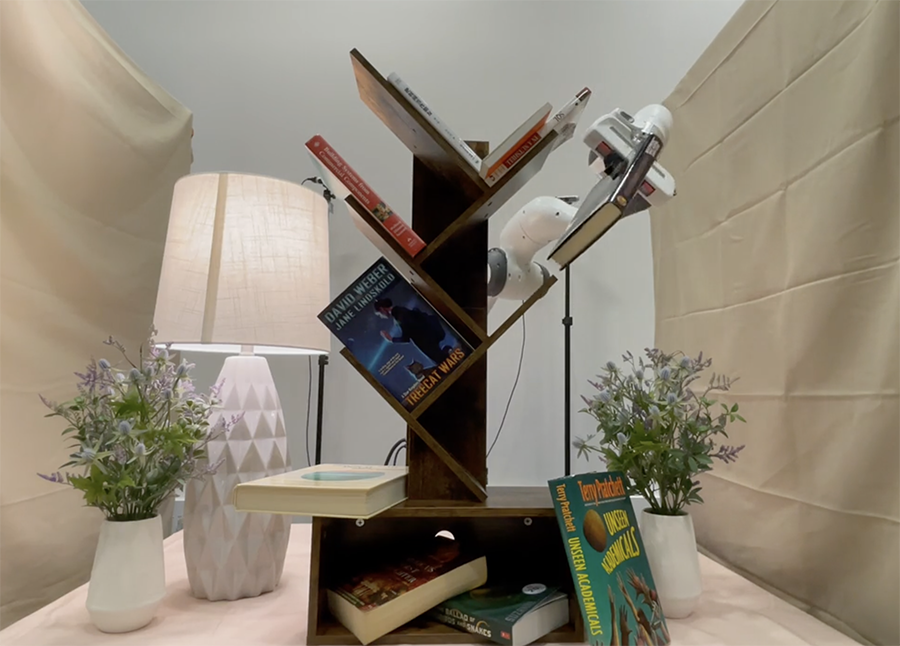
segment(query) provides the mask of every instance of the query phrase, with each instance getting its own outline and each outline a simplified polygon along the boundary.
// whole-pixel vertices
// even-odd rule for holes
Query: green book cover
[[[575,595],[579,602],[589,643],[593,646],[624,646],[628,645],[663,646],[671,642],[630,499],[626,493],[623,474],[618,472],[596,472],[550,480],[549,484],[574,583]]]
[[[522,586],[503,585],[493,586],[483,586],[456,596],[440,604],[430,612],[431,617],[440,622],[470,633],[484,637],[500,644],[512,644],[512,627],[526,615],[553,601],[566,596],[558,587],[549,587],[542,584],[530,584]]]

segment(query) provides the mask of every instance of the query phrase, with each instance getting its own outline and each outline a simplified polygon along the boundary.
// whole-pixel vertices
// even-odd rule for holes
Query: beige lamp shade
[[[227,173],[185,175],[175,185],[154,319],[158,343],[171,343],[175,349],[238,352],[242,346],[253,346],[253,352],[266,354],[327,353],[330,346],[329,331],[316,317],[329,303],[328,207],[324,197],[298,184],[261,176]]]

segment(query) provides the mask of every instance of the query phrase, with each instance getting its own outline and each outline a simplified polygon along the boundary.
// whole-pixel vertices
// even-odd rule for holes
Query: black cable
[[[522,317],[522,343],[516,376],[510,394],[509,398],[496,435],[487,453],[488,458],[499,438],[503,428],[520,377],[524,354],[526,339],[525,314]]]
[[[397,465],[397,462],[401,451],[406,450],[407,445],[404,440],[404,444],[398,448],[395,454],[394,453],[393,465]]]
[[[406,439],[402,438],[395,443],[391,448],[385,461],[384,464],[386,466],[390,465],[392,457],[394,456],[395,451],[399,451],[400,447],[406,443]]]
[[[306,416],[306,439],[305,444],[307,461],[309,466],[312,466],[309,447],[310,433],[310,417],[312,388],[312,355],[308,355],[308,366],[309,370],[308,387],[307,413]]]

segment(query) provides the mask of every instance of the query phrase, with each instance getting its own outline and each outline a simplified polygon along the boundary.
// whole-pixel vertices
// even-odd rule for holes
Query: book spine
[[[486,183],[490,186],[494,185],[504,176],[536,145],[540,142],[543,136],[540,132],[534,132],[526,139],[521,142],[518,147],[512,151],[498,163],[496,169],[485,178]]]
[[[382,225],[404,248],[411,256],[415,256],[426,246],[424,241],[395,213],[333,148],[319,134],[307,142],[306,147],[322,164]]]
[[[450,129],[424,101],[421,97],[416,94],[395,72],[388,76],[388,80],[400,91],[410,104],[414,106],[419,113],[424,116],[445,140],[458,151],[465,161],[477,172],[481,170],[482,160],[469,146]]]

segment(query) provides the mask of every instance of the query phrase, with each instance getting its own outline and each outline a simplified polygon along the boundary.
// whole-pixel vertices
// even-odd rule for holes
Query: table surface
[[[145,629],[122,635],[105,635],[92,626],[85,608],[87,585],[81,587],[0,632],[0,645],[36,645],[164,644],[168,646],[209,644],[222,645],[301,645],[306,643],[307,604],[311,526],[307,524],[294,524],[281,584],[275,591],[256,598],[233,601],[210,602],[191,597],[185,566],[181,531],[165,541],[167,595],[155,619]],[[844,646],[857,643],[851,639],[702,555],[701,568],[704,590],[698,609],[690,618],[668,621],[673,646],[784,645]]]

